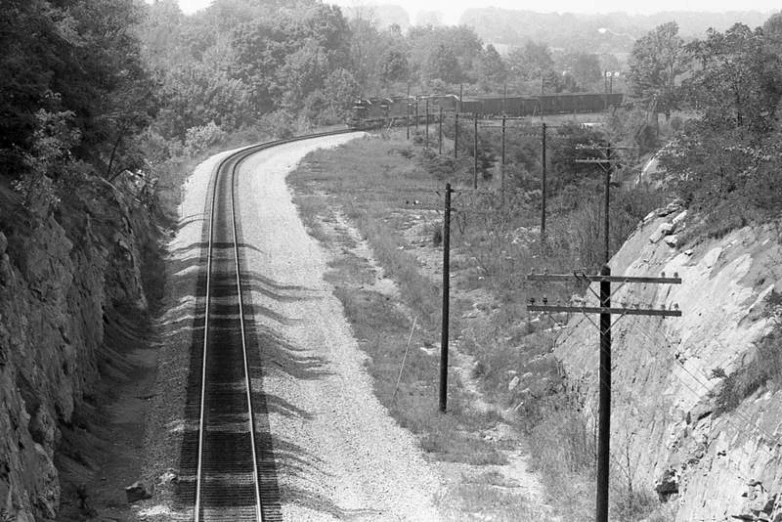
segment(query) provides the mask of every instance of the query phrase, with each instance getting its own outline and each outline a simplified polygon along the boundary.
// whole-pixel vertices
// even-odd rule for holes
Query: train
[[[436,119],[441,109],[445,113],[458,113],[476,115],[481,118],[502,117],[520,117],[546,115],[589,113],[601,112],[608,108],[621,106],[623,99],[623,93],[582,93],[529,96],[490,96],[460,97],[456,95],[402,96],[387,98],[379,97],[355,100],[348,123],[351,128],[366,128],[390,125],[416,119],[423,122],[427,114]]]

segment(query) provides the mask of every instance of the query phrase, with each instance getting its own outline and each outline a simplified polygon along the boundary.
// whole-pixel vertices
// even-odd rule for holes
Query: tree
[[[386,51],[381,64],[381,80],[384,86],[388,86],[392,83],[406,81],[409,77],[409,65],[406,53],[402,50],[395,48],[391,48]]]
[[[388,50],[386,46],[387,42],[381,35],[375,26],[373,11],[365,7],[357,7],[352,10],[353,16],[349,23],[351,31],[350,54],[351,71],[360,84],[372,90],[376,90],[382,81],[382,74],[380,70],[380,64],[384,62],[384,55]]]
[[[234,31],[231,45],[234,55],[229,72],[250,89],[257,114],[282,108],[297,111],[303,108],[304,100],[315,91],[323,88],[326,78],[331,72],[341,68],[350,69],[351,32],[338,7],[321,4],[312,4],[301,9],[295,8],[286,11],[278,18],[271,22],[257,20],[243,25]]]
[[[474,61],[482,50],[482,43],[471,29],[464,26],[456,27],[415,27],[410,30],[407,38],[410,51],[410,57],[409,61],[413,75],[417,75],[423,83],[427,84],[434,80],[440,79],[446,83],[458,83],[470,80],[468,73],[472,72],[474,67]]]
[[[479,56],[477,64],[477,73],[478,81],[484,90],[498,89],[502,87],[507,78],[507,69],[504,61],[493,45],[489,44],[486,48]]]
[[[462,81],[462,72],[455,53],[448,47],[444,43],[440,43],[430,55],[426,67],[425,73],[427,80],[441,80],[446,83],[456,84]]]
[[[110,178],[109,165],[125,164],[138,157],[130,139],[146,125],[152,109],[151,85],[141,59],[139,42],[134,31],[141,16],[140,5],[131,0],[62,0],[54,6],[45,0],[22,1],[10,0],[4,3],[0,39],[4,50],[0,62],[0,158],[15,170],[24,168],[20,159],[52,147],[36,148],[35,134],[41,122],[56,117],[58,131],[52,139],[68,135],[79,137],[64,144],[69,152],[60,156],[83,160]],[[63,125],[72,127],[73,133],[63,132]]]
[[[602,76],[599,56],[595,54],[581,51],[571,51],[561,58],[560,64],[568,77],[571,76],[580,87],[584,88],[590,87],[601,80]]]
[[[773,128],[777,106],[782,95],[782,69],[779,55],[772,46],[773,40],[765,37],[762,28],[752,30],[744,24],[736,24],[724,33],[709,29],[706,40],[697,40],[684,47],[697,66],[691,77],[683,83],[690,103],[703,112],[706,119],[714,125],[739,128],[747,126],[754,132],[767,132]]]
[[[656,101],[656,107],[655,114],[662,112],[668,117],[676,105],[676,78],[685,71],[686,59],[683,40],[678,36],[678,25],[674,22],[669,22],[658,27],[635,42],[631,55],[629,80],[633,95],[648,106]]]
[[[60,59],[60,51],[68,48],[66,29],[52,18],[46,4],[40,0],[10,0],[3,5],[3,15],[0,19],[0,45],[4,51],[0,55],[0,166],[6,175],[20,175],[24,154],[32,148],[31,137],[37,125],[36,113],[39,108],[57,111],[62,101],[51,90],[53,68]]]
[[[334,71],[326,78],[324,92],[332,109],[338,118],[344,121],[349,114],[354,102],[361,92],[361,87],[351,72],[343,68]]]
[[[736,24],[724,33],[709,29],[706,39],[693,42],[684,47],[694,60],[695,70],[683,84],[688,101],[699,111],[700,117],[687,122],[661,156],[661,164],[668,175],[666,180],[690,207],[700,211],[706,219],[718,220],[721,231],[758,219],[778,218],[782,203],[782,179],[778,174],[782,166],[780,158],[780,127],[777,121],[777,111],[782,93],[782,69],[780,65],[778,19],[772,17],[763,28],[753,30],[742,24]]]
[[[539,79],[546,73],[551,71],[554,65],[554,61],[551,54],[551,51],[547,44],[529,41],[522,47],[516,47],[510,52],[508,60],[511,68],[516,76],[523,80],[532,80]]]

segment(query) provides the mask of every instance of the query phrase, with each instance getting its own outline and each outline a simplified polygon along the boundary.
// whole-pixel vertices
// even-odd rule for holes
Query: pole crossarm
[[[665,284],[682,284],[682,279],[676,274],[672,277],[657,277],[618,276],[590,275],[577,272],[572,274],[529,274],[526,280],[533,281],[542,281],[559,282],[571,281],[574,279],[592,282],[640,283]]]
[[[670,310],[646,308],[626,308],[604,307],[575,306],[553,305],[545,305],[527,304],[527,311],[555,312],[611,314],[632,315],[678,317],[682,316],[681,310]]]
[[[606,164],[617,163],[621,160],[615,159],[609,159],[594,158],[590,159],[579,159],[574,161],[575,163],[584,164]]]

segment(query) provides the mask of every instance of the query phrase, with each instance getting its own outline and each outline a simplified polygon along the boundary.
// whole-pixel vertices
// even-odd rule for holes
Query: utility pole
[[[505,166],[506,143],[506,117],[507,116],[503,115],[502,120],[502,132],[501,161],[501,165]]]
[[[505,171],[506,139],[506,117],[507,116],[503,115],[502,122],[502,156],[501,167],[501,207],[504,207],[505,197]]]
[[[447,182],[445,192],[445,206],[443,228],[443,282],[442,315],[441,350],[440,372],[439,411],[445,414],[447,407],[448,352],[449,340],[449,305],[450,283],[450,268],[449,264],[450,252],[450,230],[451,196],[452,191],[450,183]]]
[[[474,125],[474,179],[473,188],[477,190],[477,183],[478,161],[478,116],[477,112],[473,113]]]
[[[415,130],[417,134],[418,132],[419,120],[419,100],[417,95],[415,98]]]
[[[428,149],[429,145],[429,97],[427,96],[425,100],[425,116],[426,120],[425,127],[425,148]]]
[[[438,151],[438,155],[442,155],[443,132],[443,110],[442,106],[440,106],[439,113],[439,132]]]
[[[459,112],[455,112],[455,126],[454,149],[454,159],[458,159],[458,153],[459,131]]]
[[[572,275],[530,275],[527,280],[536,281],[573,281],[573,279],[600,283],[599,294],[590,289],[598,298],[600,307],[548,305],[544,297],[542,305],[535,305],[534,299],[530,299],[527,311],[599,313],[600,345],[597,477],[596,510],[596,522],[608,522],[609,494],[611,385],[612,314],[619,314],[620,318],[626,315],[642,315],[647,316],[678,317],[682,315],[677,306],[667,311],[663,305],[660,309],[611,307],[611,282],[620,283],[620,287],[628,283],[659,284],[681,284],[681,280],[676,273],[673,278],[659,277],[613,277],[609,266],[610,256],[610,182],[615,160],[612,156],[612,148],[609,142],[605,148],[605,158],[575,160],[579,163],[587,163],[598,164],[604,168],[606,175],[604,201],[604,264],[598,276],[588,276],[574,272]],[[545,150],[545,123],[544,125],[544,152]]]
[[[606,149],[606,160],[607,164],[604,189],[604,262],[608,264],[610,257],[610,236],[609,232],[610,218],[610,185],[613,169],[611,154],[611,146],[609,142]]]
[[[545,245],[546,239],[546,214],[547,192],[547,185],[546,181],[547,171],[547,127],[546,123],[542,123],[542,155],[541,159],[542,165],[541,188],[541,241],[542,245]]]
[[[596,164],[601,166],[605,173],[604,196],[604,225],[603,229],[604,241],[604,262],[607,263],[610,259],[610,186],[613,170],[613,166],[619,159],[612,156],[612,147],[609,142],[605,148],[604,158],[600,158],[577,160],[574,162],[585,164]]]
[[[673,278],[661,277],[640,277],[612,276],[609,265],[605,263],[599,275],[590,276],[580,273],[553,275],[529,275],[527,279],[531,281],[562,282],[584,281],[600,283],[599,296],[590,286],[590,291],[599,298],[599,307],[589,306],[549,305],[544,297],[542,305],[537,305],[534,298],[530,298],[527,308],[528,312],[536,311],[551,313],[557,312],[593,314],[599,314],[600,343],[598,444],[596,511],[596,522],[608,522],[609,491],[610,437],[611,394],[611,342],[612,314],[618,314],[620,319],[626,315],[658,316],[667,317],[680,317],[682,313],[675,304],[671,310],[662,306],[658,309],[646,308],[611,307],[611,282],[620,283],[620,287],[626,284],[681,284],[682,280],[675,273]]]
[[[406,131],[406,137],[409,142],[410,136],[410,82],[408,79],[407,88],[407,108]]]

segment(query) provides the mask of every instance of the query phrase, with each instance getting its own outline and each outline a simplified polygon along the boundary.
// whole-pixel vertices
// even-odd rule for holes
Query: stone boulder
[[[130,486],[125,488],[125,490],[128,504],[142,500],[151,499],[155,488],[151,484],[148,488],[144,483],[137,481]]]
[[[672,496],[679,493],[680,474],[678,469],[667,469],[659,479],[655,482],[655,489],[661,502],[667,502],[670,498]]]

